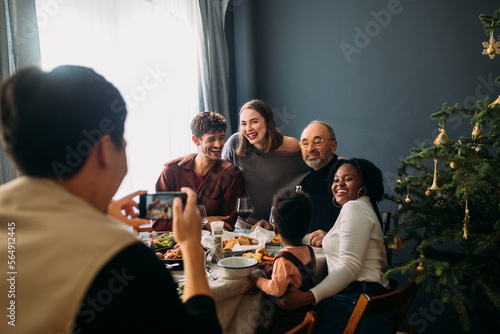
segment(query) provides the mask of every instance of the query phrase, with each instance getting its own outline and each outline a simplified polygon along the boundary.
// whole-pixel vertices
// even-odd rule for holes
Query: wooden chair
[[[312,310],[307,312],[305,317],[303,321],[298,325],[292,329],[285,333],[286,334],[312,334],[315,329],[317,325],[318,318],[318,314],[314,311],[313,312]]]
[[[413,282],[410,282],[403,287],[387,294],[371,297],[363,293],[359,298],[354,310],[344,331],[344,334],[355,333],[357,326],[362,319],[385,312],[392,309],[396,309],[395,321],[392,333],[396,333],[403,322],[406,328],[404,329],[409,333],[415,333],[411,323],[411,319],[407,316],[407,312],[420,286]]]

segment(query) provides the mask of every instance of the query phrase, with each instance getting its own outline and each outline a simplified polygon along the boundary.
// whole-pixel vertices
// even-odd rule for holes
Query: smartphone
[[[140,195],[139,206],[139,218],[158,220],[172,220],[172,207],[173,201],[175,197],[181,197],[184,206],[187,198],[187,194],[182,192],[160,192],[155,194],[146,194]]]

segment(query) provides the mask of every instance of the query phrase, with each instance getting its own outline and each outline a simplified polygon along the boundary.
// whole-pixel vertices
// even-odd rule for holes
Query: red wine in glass
[[[236,211],[239,216],[243,219],[244,223],[244,228],[245,232],[243,233],[246,233],[247,227],[247,218],[253,213],[254,207],[253,209],[253,204],[251,198],[247,196],[243,196],[245,197],[241,197],[237,198],[237,206]]]
[[[240,216],[243,220],[247,221],[246,220],[253,212],[252,210],[249,210],[245,211],[239,211],[237,212],[238,216]]]

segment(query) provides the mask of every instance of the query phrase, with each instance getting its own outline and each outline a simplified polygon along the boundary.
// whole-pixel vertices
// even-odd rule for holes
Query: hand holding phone
[[[187,194],[183,192],[160,192],[155,194],[144,194],[140,195],[139,206],[139,218],[149,219],[154,220],[172,220],[172,206],[174,198],[179,197],[182,199],[184,206],[187,198]]]

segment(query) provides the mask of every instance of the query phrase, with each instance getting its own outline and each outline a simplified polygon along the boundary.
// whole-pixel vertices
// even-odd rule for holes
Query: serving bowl
[[[223,268],[225,272],[225,276],[230,279],[236,279],[243,278],[250,275],[254,267],[257,266],[258,262],[255,258],[241,257],[227,257],[229,258],[224,258],[218,261],[217,265]]]

